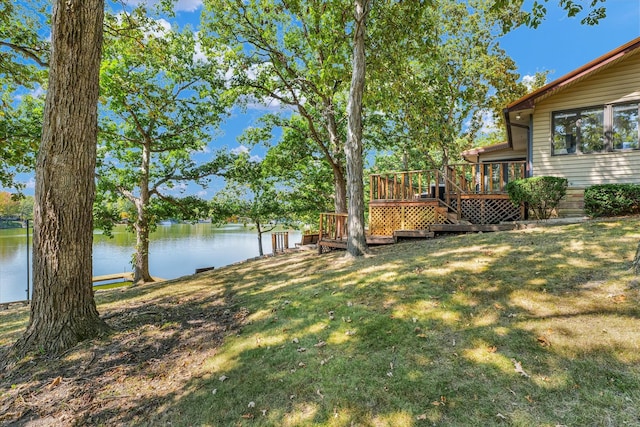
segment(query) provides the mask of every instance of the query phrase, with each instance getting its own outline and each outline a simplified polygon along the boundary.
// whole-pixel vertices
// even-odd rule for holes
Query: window
[[[552,155],[581,154],[597,153],[618,150],[638,149],[640,137],[639,114],[640,103],[629,103],[586,108],[568,111],[554,112],[552,116]]]
[[[617,105],[613,107],[613,121],[612,136],[614,149],[638,149],[639,134],[638,113],[639,104],[635,103],[633,104]]]

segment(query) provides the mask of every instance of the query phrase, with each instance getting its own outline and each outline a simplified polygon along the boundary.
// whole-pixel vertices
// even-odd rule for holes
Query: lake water
[[[216,228],[210,224],[177,224],[161,226],[151,235],[149,268],[152,276],[167,279],[171,279],[194,273],[196,268],[223,266],[258,256],[258,247],[257,234],[254,229],[240,225],[229,225],[222,228]],[[26,229],[0,230],[0,303],[26,299],[27,279],[27,252]],[[98,232],[94,233],[93,264],[93,276],[132,271],[130,260],[134,251],[135,235],[126,231],[125,226],[118,226],[114,230],[112,239]],[[263,236],[263,246],[265,255],[271,253],[271,234],[266,232]],[[300,231],[289,231],[289,246],[293,247],[296,242],[300,242]]]

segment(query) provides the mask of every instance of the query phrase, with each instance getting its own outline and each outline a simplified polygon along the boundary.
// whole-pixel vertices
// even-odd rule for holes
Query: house
[[[559,216],[583,215],[584,189],[595,184],[612,183],[640,183],[640,132],[639,119],[640,97],[640,37],[600,57],[508,105],[503,111],[507,128],[507,141],[496,145],[469,150],[463,153],[463,158],[470,163],[525,161],[527,176],[554,176],[567,178],[569,187],[567,196],[559,208]]]
[[[370,175],[369,184],[368,242],[385,243],[401,237],[428,237],[438,232],[491,231],[516,227],[518,221],[526,218],[524,206],[514,206],[505,190],[509,181],[534,176],[553,176],[566,178],[569,184],[568,193],[557,209],[560,216],[584,215],[584,190],[589,186],[606,183],[640,183],[640,38],[637,38],[508,105],[504,110],[507,138],[505,143],[468,150],[462,153],[465,163],[448,165],[444,170],[430,170],[390,172]],[[346,214],[329,213],[321,215],[319,247],[346,248]]]

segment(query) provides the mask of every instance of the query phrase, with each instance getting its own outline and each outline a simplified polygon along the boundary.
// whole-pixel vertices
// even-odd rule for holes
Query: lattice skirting
[[[369,227],[370,234],[380,236],[392,236],[394,231],[399,230],[427,230],[429,225],[444,223],[447,217],[435,206],[429,206],[371,206],[370,210]]]
[[[520,208],[516,206],[508,199],[461,199],[461,209],[462,217],[474,224],[496,224],[505,221],[513,221],[522,220]],[[457,204],[457,200],[452,200],[452,206],[455,210]]]

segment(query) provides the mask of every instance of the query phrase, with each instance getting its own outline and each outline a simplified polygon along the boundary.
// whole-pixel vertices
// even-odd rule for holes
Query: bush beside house
[[[615,216],[636,214],[640,213],[640,185],[636,184],[603,184],[592,186],[586,189],[584,195],[585,213],[591,217]]]
[[[568,184],[567,179],[563,178],[547,176],[541,176],[516,180],[507,184],[506,189],[512,202],[516,205],[524,203],[538,220],[544,219],[548,219],[562,198],[566,195]]]

